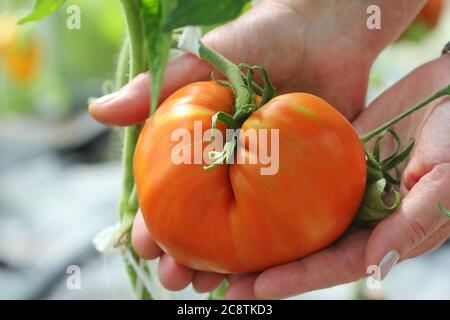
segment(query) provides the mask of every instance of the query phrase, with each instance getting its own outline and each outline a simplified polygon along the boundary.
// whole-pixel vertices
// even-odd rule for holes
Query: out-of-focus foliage
[[[17,113],[34,113],[53,118],[66,115],[76,108],[85,108],[87,97],[101,95],[99,82],[112,77],[117,55],[122,41],[124,24],[118,1],[104,0],[84,0],[68,1],[44,20],[17,25],[18,20],[30,11],[32,2],[23,0],[1,0],[0,5],[0,116]],[[66,10],[71,4],[80,8],[80,29],[69,29],[66,24],[72,13]]]
[[[143,16],[145,38],[147,43],[148,55],[148,64],[152,79],[151,87],[152,97],[151,113],[155,111],[170,52],[173,30],[188,26],[201,26],[216,25],[224,23],[237,17],[245,10],[249,0],[222,0],[219,2],[214,2],[207,0],[140,0],[138,3]]]
[[[36,0],[32,11],[28,14],[19,20],[18,24],[23,24],[28,22],[33,21],[39,20],[45,17],[57,9],[64,4],[65,0]]]
[[[11,78],[18,83],[24,84],[31,80],[34,75],[39,58],[39,52],[37,40],[33,33],[28,29],[21,30],[16,24],[16,20],[14,15],[6,12],[0,15],[0,55],[4,62],[6,70]]]

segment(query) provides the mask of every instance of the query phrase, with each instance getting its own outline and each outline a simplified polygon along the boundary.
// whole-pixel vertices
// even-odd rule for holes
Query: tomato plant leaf
[[[373,155],[374,159],[378,162],[380,161],[381,147],[381,143],[383,139],[384,138],[387,131],[386,131],[382,133],[377,137],[373,150]]]
[[[413,149],[415,144],[415,140],[412,140],[406,148],[397,154],[391,159],[387,162],[381,164],[383,165],[383,170],[387,171],[395,167],[400,164],[409,157],[410,154]]]
[[[32,10],[29,14],[21,18],[18,22],[18,24],[22,24],[33,21],[39,20],[45,17],[51,13],[56,10],[64,4],[65,0],[36,0],[36,1]]]
[[[188,25],[197,26],[213,25],[226,22],[235,18],[241,14],[245,5],[251,1],[247,0],[222,0],[218,1],[206,0],[178,0],[178,4],[170,14],[167,19],[164,25],[164,30],[168,31]]]
[[[400,203],[400,196],[399,192],[392,188],[386,192],[387,183],[386,179],[382,178],[374,183],[367,186],[365,194],[357,214],[354,221],[361,222],[379,221],[384,219],[395,211],[398,207]],[[391,205],[386,204],[384,199],[387,194],[391,195],[393,199]]]
[[[380,164],[382,165],[388,162],[397,157],[400,151],[401,144],[401,140],[399,135],[398,134],[393,128],[389,128],[384,134],[385,135],[386,133],[390,133],[390,134],[394,140],[395,144],[395,149],[390,156],[389,156],[382,160]]]
[[[163,80],[164,74],[167,64],[172,41],[172,31],[163,30],[163,26],[166,21],[169,14],[176,5],[177,1],[175,0],[140,0],[140,5],[143,18],[145,36],[147,44],[150,74],[152,79],[151,84],[151,113],[155,112]]]

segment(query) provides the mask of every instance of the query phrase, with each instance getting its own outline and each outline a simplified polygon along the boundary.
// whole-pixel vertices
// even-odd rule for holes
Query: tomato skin
[[[298,259],[326,247],[336,240],[350,224],[358,208],[365,189],[366,169],[365,158],[361,142],[349,122],[333,108],[320,98],[304,93],[294,93],[278,96],[250,116],[242,126],[243,132],[252,128],[279,129],[279,172],[274,175],[260,175],[261,164],[241,164],[221,165],[209,171],[203,169],[204,164],[176,165],[171,160],[171,149],[179,142],[170,140],[172,130],[183,127],[193,134],[193,120],[201,121],[204,130],[211,127],[211,116],[218,111],[232,112],[233,96],[230,90],[211,82],[199,82],[183,87],[166,100],[145,125],[139,139],[134,160],[134,170],[140,205],[147,225],[156,242],[179,262],[194,269],[226,273],[259,271],[271,266]],[[247,148],[239,147],[235,152],[245,158],[253,156]],[[209,145],[203,141],[203,148]],[[219,129],[223,130],[224,126],[220,124]],[[196,143],[202,143],[199,137]]]

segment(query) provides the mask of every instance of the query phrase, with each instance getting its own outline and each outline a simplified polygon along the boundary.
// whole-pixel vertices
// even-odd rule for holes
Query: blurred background
[[[93,249],[92,240],[97,232],[117,221],[117,202],[121,181],[120,148],[120,130],[107,128],[94,122],[87,113],[87,99],[102,96],[102,83],[114,77],[115,62],[122,42],[124,27],[118,1],[104,0],[71,0],[51,16],[40,22],[17,26],[15,22],[31,8],[33,1],[17,0],[1,0],[0,5],[0,299],[111,299],[132,298],[124,267],[118,255],[101,256]],[[376,62],[371,73],[368,100],[372,100],[381,92],[417,66],[438,56],[444,44],[450,40],[450,1],[433,0],[430,5],[397,42],[385,50]],[[450,246],[448,242],[431,254],[398,265],[383,284],[383,291],[366,292],[360,284],[343,285],[302,295],[295,299],[340,299],[363,298],[408,299],[450,299],[450,272]],[[81,30],[66,28],[67,9],[73,3],[81,8]],[[66,284],[70,274],[67,267],[77,265],[81,271],[81,289],[72,289]],[[203,298],[189,288],[179,293],[169,295],[174,298]]]

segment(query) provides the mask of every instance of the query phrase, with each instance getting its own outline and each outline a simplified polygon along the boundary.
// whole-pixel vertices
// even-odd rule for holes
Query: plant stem
[[[201,58],[216,68],[224,75],[228,78],[236,97],[235,109],[235,113],[239,112],[244,107],[252,102],[252,97],[250,91],[246,87],[239,67],[217,52],[203,44],[203,42],[200,42],[199,54]]]
[[[120,202],[120,206],[121,218],[128,210],[128,206],[134,185],[134,181],[132,164],[133,156],[136,145],[139,132],[138,127],[134,125],[124,128],[123,148],[122,153],[123,168],[124,172],[122,184],[122,193]]]
[[[384,124],[377,128],[365,134],[360,136],[360,140],[364,143],[368,142],[371,139],[385,130],[389,128],[395,124],[409,115],[422,108],[430,103],[435,100],[447,95],[450,95],[450,85],[445,88],[440,90],[430,97],[424,101],[409,109],[400,114]]]
[[[115,78],[115,91],[119,90],[121,88],[128,82],[129,78],[130,62],[130,58],[129,41],[127,35],[124,40],[119,54]]]
[[[143,47],[144,40],[144,36],[143,27],[140,14],[139,7],[136,0],[120,0],[123,10],[125,17],[127,33],[130,45],[130,54],[131,58],[130,65],[130,80],[132,79],[144,71],[144,45]]]
[[[139,74],[144,71],[144,67],[143,28],[139,9],[136,0],[120,0],[125,18],[127,31],[127,40],[128,38],[130,60],[129,67],[129,81],[130,81]],[[122,185],[122,193],[120,201],[120,213],[122,218],[125,213],[132,214],[128,209],[128,206],[134,185],[134,180],[133,176],[132,163],[134,152],[139,132],[139,128],[136,126],[129,126],[124,129],[123,158],[124,175]],[[115,78],[125,78],[119,75]],[[120,63],[118,67],[124,69]]]
[[[117,85],[122,85],[126,78],[126,67],[125,56],[129,55],[129,74],[128,81],[130,81],[139,74],[144,71],[144,50],[143,45],[144,41],[143,32],[143,27],[138,4],[136,0],[120,0],[125,18],[126,22],[127,36],[125,43],[129,49],[123,49],[119,57],[118,70],[116,75]],[[139,262],[139,259],[132,248],[129,233],[133,219],[136,213],[138,206],[135,189],[132,164],[135,149],[140,129],[137,125],[124,128],[123,157],[123,165],[124,171],[123,175],[122,190],[119,207],[121,223],[123,230],[128,234],[126,245],[132,257],[135,261]],[[128,262],[125,263],[131,284],[136,294],[136,284],[137,276],[136,272]],[[151,299],[150,293],[144,289],[140,297],[142,299]]]

